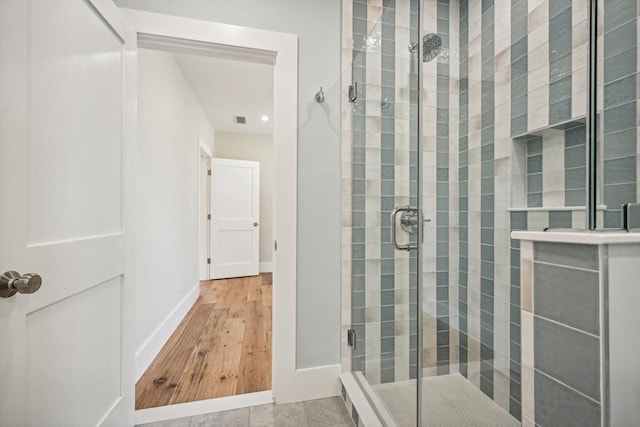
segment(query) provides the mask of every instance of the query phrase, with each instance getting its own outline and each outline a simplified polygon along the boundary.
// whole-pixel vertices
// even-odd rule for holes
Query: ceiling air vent
[[[246,124],[246,117],[244,116],[234,116],[234,122],[237,124]]]

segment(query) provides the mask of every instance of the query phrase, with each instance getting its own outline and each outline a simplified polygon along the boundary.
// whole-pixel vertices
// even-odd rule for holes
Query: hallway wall
[[[136,263],[140,280],[136,288],[135,348],[138,352],[145,343],[198,282],[198,181],[199,137],[213,146],[214,131],[171,53],[139,49],[138,108],[139,125],[136,152],[137,179],[136,220]]]
[[[117,6],[191,18],[295,34],[299,37],[298,112],[298,170],[297,313],[296,352],[298,369],[339,363],[340,348],[341,202],[340,147],[341,127],[340,62],[340,42],[341,0],[335,0],[201,0],[116,0]],[[324,104],[315,103],[314,96],[321,86],[325,91]]]

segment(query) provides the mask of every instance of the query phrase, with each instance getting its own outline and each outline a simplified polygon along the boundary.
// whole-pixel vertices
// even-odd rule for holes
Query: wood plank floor
[[[270,272],[257,276],[201,282],[199,298],[155,359],[136,385],[136,409],[141,409],[267,390],[271,389],[272,309],[272,280]]]

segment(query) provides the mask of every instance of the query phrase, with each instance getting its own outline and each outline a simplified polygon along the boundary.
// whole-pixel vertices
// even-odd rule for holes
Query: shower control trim
[[[409,243],[405,244],[399,244],[397,241],[397,234],[396,230],[397,226],[397,217],[399,213],[402,213],[401,221],[403,230],[410,232],[413,221],[411,218],[415,218],[416,230],[417,232],[417,226],[419,214],[418,209],[408,205],[406,206],[400,206],[395,208],[391,213],[391,231],[390,235],[391,243],[396,250],[407,251],[418,248],[418,245]]]

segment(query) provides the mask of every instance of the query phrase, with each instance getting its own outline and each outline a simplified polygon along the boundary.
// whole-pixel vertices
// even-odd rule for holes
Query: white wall
[[[215,132],[216,143],[214,157],[221,158],[258,161],[260,165],[260,226],[259,235],[260,241],[259,260],[261,264],[272,262],[273,248],[273,209],[274,173],[274,156],[272,135],[267,135],[227,132]]]
[[[212,145],[214,138],[214,132],[171,53],[139,49],[137,173],[136,203],[137,223],[136,241],[137,249],[136,263],[140,280],[136,289],[135,343],[137,350],[141,348],[177,305],[198,284],[198,191],[199,137]]]
[[[299,36],[299,88],[298,205],[297,326],[296,339],[297,364],[299,368],[336,364],[340,362],[340,298],[341,294],[340,273],[341,230],[340,155],[341,126],[340,71],[341,0],[115,0],[119,6],[136,9],[295,34]],[[326,99],[323,105],[317,104],[313,98],[320,86],[324,87]]]

